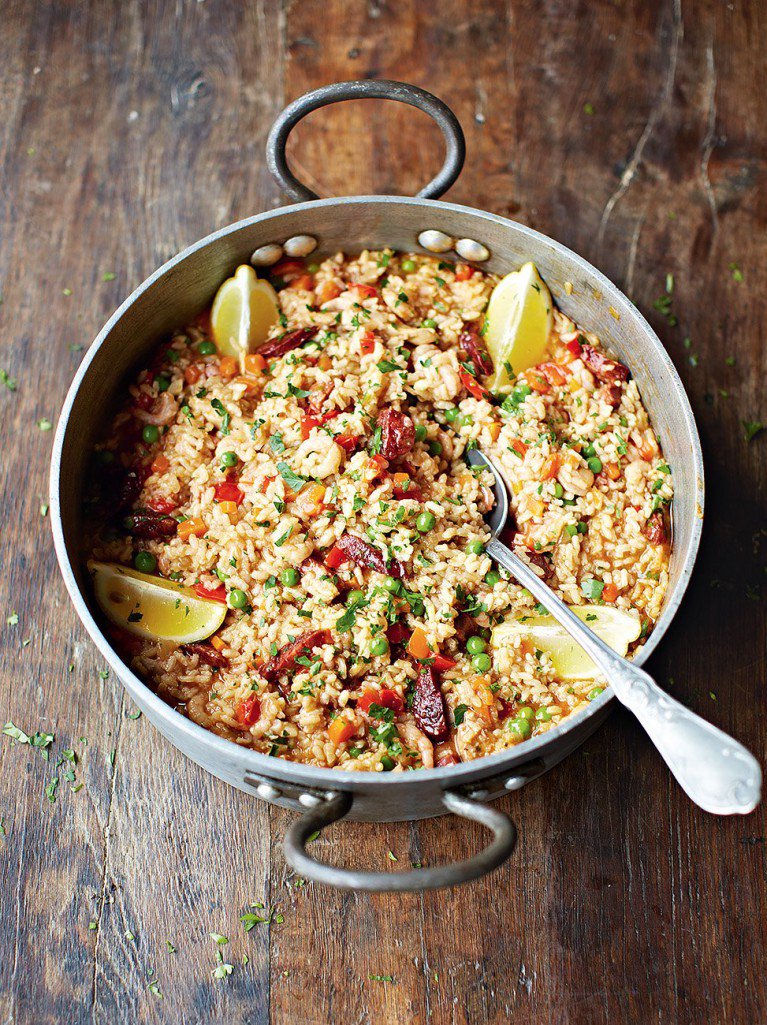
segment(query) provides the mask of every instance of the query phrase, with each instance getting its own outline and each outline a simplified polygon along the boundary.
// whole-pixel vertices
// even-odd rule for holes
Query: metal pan
[[[286,108],[272,129],[267,148],[270,168],[294,204],[234,223],[199,241],[158,269],[123,303],[97,336],[71,385],[58,425],[52,455],[50,514],[58,559],[72,602],[91,637],[140,708],[166,738],[198,764],[225,781],[264,800],[304,812],[285,836],[286,859],[302,876],[332,885],[371,890],[412,890],[450,885],[480,876],[500,864],[514,849],[516,831],[507,816],[487,803],[541,775],[579,746],[606,719],[612,699],[608,690],[584,711],[551,731],[500,754],[454,766],[404,773],[357,773],[318,768],[266,756],[221,739],[190,721],[161,700],[123,662],[102,630],[81,559],[81,502],[85,473],[93,443],[120,384],[163,336],[208,305],[223,279],[259,247],[305,233],[317,237],[321,254],[392,246],[400,250],[421,250],[417,238],[427,228],[483,244],[491,255],[483,267],[501,275],[529,260],[535,261],[562,311],[597,334],[632,369],[675,477],[670,585],[660,620],[635,661],[644,663],[668,629],[685,592],[699,545],[703,513],[703,465],[697,428],[683,386],[663,345],[634,305],[594,267],[559,243],[527,227],[486,212],[436,201],[460,174],[465,150],[462,131],[452,112],[435,97],[415,87],[392,81],[338,83],[308,94]],[[432,115],[444,134],[448,152],[441,172],[414,198],[367,196],[320,200],[294,177],[286,162],[285,143],[292,128],[306,113],[335,101],[358,98],[383,98],[409,103]],[[448,813],[478,821],[494,833],[489,846],[466,862],[399,873],[351,871],[320,864],[307,853],[306,840],[312,832],[342,818],[371,821],[413,820]]]

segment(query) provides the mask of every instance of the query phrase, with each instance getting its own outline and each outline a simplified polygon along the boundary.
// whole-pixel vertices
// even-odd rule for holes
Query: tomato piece
[[[385,688],[379,691],[372,689],[365,690],[358,701],[357,707],[364,713],[369,714],[370,706],[374,703],[387,708],[397,713],[401,713],[404,709],[405,705],[403,700],[397,692],[390,689]]]
[[[463,281],[468,280],[474,275],[474,268],[467,264],[461,263],[456,266],[455,273],[455,281]]]
[[[369,355],[373,353],[376,343],[376,335],[371,331],[367,331],[360,342],[360,350],[362,355]]]
[[[239,702],[235,709],[235,717],[239,725],[245,728],[250,728],[260,717],[260,700],[256,694],[250,694]]]
[[[566,347],[570,353],[575,358],[579,358],[582,354],[583,351],[582,346],[578,338],[574,338],[566,343]]]
[[[489,391],[467,371],[461,370],[459,375],[462,384],[466,391],[476,399],[484,399],[491,401],[492,397]]]
[[[314,416],[308,415],[302,416],[301,425],[301,431],[302,439],[305,440],[309,438],[312,430],[316,427],[320,426],[320,419]]]
[[[239,506],[244,499],[244,494],[239,488],[235,482],[227,480],[222,482],[215,486],[214,493],[216,500],[220,502],[230,501]]]
[[[193,587],[198,597],[207,600],[220,602],[225,604],[227,599],[227,594],[225,586],[223,584],[213,589],[208,589],[203,584],[199,583]]]

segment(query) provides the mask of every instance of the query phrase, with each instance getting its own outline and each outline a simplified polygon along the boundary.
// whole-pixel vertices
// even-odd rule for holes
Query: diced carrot
[[[308,274],[304,274],[294,279],[291,283],[291,287],[295,289],[299,289],[308,291],[312,291],[314,286],[314,279],[312,275]]]
[[[223,356],[219,363],[219,372],[222,378],[229,379],[237,375],[239,368],[238,362],[233,356]]]
[[[354,724],[345,718],[338,717],[332,720],[328,728],[328,736],[332,743],[337,746],[350,738],[355,732],[356,728]]]
[[[648,440],[644,440],[639,450],[639,453],[643,459],[648,461],[652,460],[657,452],[657,447]]]
[[[411,635],[407,648],[408,653],[413,657],[419,660],[424,660],[432,657],[433,653],[428,643],[427,635],[422,628],[416,627]]]
[[[190,385],[197,383],[202,375],[202,369],[196,364],[191,364],[184,370],[184,378],[186,383]]]
[[[268,476],[266,474],[262,480],[261,485],[259,489],[262,494],[264,494],[268,491],[269,485],[277,478],[274,476]]]
[[[520,643],[520,650],[523,655],[528,655],[532,654],[534,649],[532,643],[527,640],[523,639]]]
[[[604,584],[604,587],[602,593],[602,600],[607,603],[613,603],[617,598],[619,593],[617,586],[611,583]]]
[[[540,394],[546,394],[551,390],[548,383],[541,374],[528,371],[527,378],[527,382],[532,390]]]
[[[266,364],[264,357],[257,353],[250,353],[243,356],[243,373],[250,376],[260,376],[265,368]]]
[[[223,650],[226,646],[225,642],[217,635],[215,634],[209,638],[209,641],[214,648],[219,651]]]
[[[474,273],[474,268],[467,264],[459,263],[455,269],[455,277],[456,281],[464,281],[470,279]]]
[[[219,503],[219,507],[227,516],[231,517],[237,513],[238,506],[236,502],[232,501],[224,501]]]
[[[341,293],[342,289],[337,283],[331,280],[325,280],[316,288],[316,298],[319,305],[322,305],[338,297]]]
[[[520,438],[516,438],[511,440],[511,447],[523,459],[528,449],[528,447]]]
[[[177,532],[179,537],[183,540],[187,540],[193,535],[199,537],[203,536],[207,530],[207,526],[202,519],[191,518],[179,524]]]
[[[170,463],[167,457],[161,453],[156,456],[151,465],[152,473],[163,474],[169,469]]]
[[[621,474],[619,463],[606,463],[604,469],[605,473],[611,480],[616,481],[620,478]]]
[[[376,345],[376,336],[373,331],[369,331],[364,334],[360,344],[360,351],[362,355],[369,355],[373,353]]]
[[[323,500],[326,488],[321,484],[315,484],[302,492],[297,501],[298,508],[308,515],[316,515],[323,509]]]
[[[493,442],[497,441],[499,436],[501,432],[502,427],[501,423],[497,421],[493,421],[488,425],[488,429],[491,439]]]
[[[319,356],[318,362],[318,368],[325,372],[329,371],[333,367],[333,362],[331,358],[328,354],[324,353]]]
[[[388,468],[388,461],[384,456],[377,454],[371,457],[370,462],[371,468],[375,469],[375,475],[373,479],[384,475]],[[340,444],[340,441],[337,437],[335,440]]]
[[[561,457],[559,452],[555,452],[547,458],[543,465],[542,474],[542,479],[545,480],[555,478],[561,466]]]

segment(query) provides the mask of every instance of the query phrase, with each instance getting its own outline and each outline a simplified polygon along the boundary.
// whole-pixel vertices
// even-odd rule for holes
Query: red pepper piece
[[[299,329],[288,333],[278,339],[266,343],[258,348],[257,353],[265,358],[281,356],[303,345],[314,338],[318,332],[318,327],[314,326]]]
[[[377,423],[381,430],[381,450],[384,457],[389,460],[405,455],[412,449],[415,442],[415,427],[411,417],[399,411],[391,409],[385,409],[377,416]]]
[[[235,708],[235,717],[239,725],[246,729],[250,728],[260,717],[260,700],[256,694],[250,694],[240,701]]]
[[[351,286],[352,289],[356,291],[361,298],[378,298],[380,293],[376,287],[360,283],[356,283]]]
[[[349,435],[337,435],[333,440],[349,455],[353,454],[356,449],[359,442],[359,436]]]
[[[437,758],[436,767],[443,767],[451,765],[460,764],[460,758],[454,753],[449,752]]]
[[[440,689],[435,670],[432,666],[425,666],[421,671],[416,682],[412,709],[417,726],[424,733],[432,740],[437,741],[445,739],[449,732],[443,695]]]
[[[203,584],[199,583],[194,586],[195,593],[202,599],[220,602],[225,604],[227,599],[227,594],[225,586],[223,584],[218,587],[210,589],[206,588]]]
[[[327,568],[333,570],[338,569],[342,564],[346,562],[349,558],[343,549],[337,543],[329,550],[324,559],[324,563]]]
[[[374,332],[368,330],[364,335],[360,343],[360,351],[362,355],[368,355],[372,354],[375,348],[376,340],[376,336]]]
[[[285,645],[260,669],[261,675],[271,682],[276,683],[282,674],[295,665],[296,660],[302,655],[307,654],[316,647],[329,643],[331,638],[329,630],[315,630],[306,632],[295,640]],[[280,688],[285,697],[289,692],[289,688]]]
[[[576,358],[581,357],[583,351],[581,343],[578,338],[574,338],[566,343],[566,347],[571,354]]]
[[[445,656],[438,654],[433,659],[432,667],[438,672],[443,672],[451,669],[458,665],[456,661]]]
[[[391,710],[398,714],[404,710],[405,705],[403,700],[397,692],[389,689],[385,688],[379,691],[372,689],[366,690],[361,696],[357,703],[357,707],[365,714],[369,714],[370,706],[374,703]]]
[[[235,481],[226,480],[215,486],[214,491],[215,499],[220,502],[230,501],[239,506],[245,497]]]
[[[493,362],[481,337],[478,325],[474,323],[469,323],[459,336],[459,347],[466,358],[466,361],[472,363],[478,374],[489,375],[493,370]]]
[[[475,398],[480,399],[492,400],[491,393],[479,382],[470,374],[464,370],[460,370],[459,374],[462,384],[466,391]]]

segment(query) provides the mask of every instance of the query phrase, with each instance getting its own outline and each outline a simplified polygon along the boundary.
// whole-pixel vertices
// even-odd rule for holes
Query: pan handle
[[[395,100],[416,107],[429,115],[438,125],[445,139],[446,155],[441,171],[417,194],[420,198],[436,199],[449,189],[460,174],[465,158],[465,139],[459,122],[448,106],[429,92],[410,84],[388,80],[357,80],[330,84],[307,93],[287,106],[273,123],[266,145],[267,160],[270,171],[285,192],[295,201],[315,200],[320,198],[296,178],[289,167],[286,156],[286,143],[292,129],[307,114],[326,105],[346,100],[371,98]]]
[[[393,891],[417,891],[456,885],[481,877],[499,866],[511,855],[516,843],[517,831],[510,818],[503,812],[454,791],[447,791],[441,796],[446,809],[458,816],[478,822],[494,833],[490,844],[472,858],[451,864],[403,872],[365,871],[341,868],[320,862],[308,854],[306,845],[311,835],[344,817],[352,807],[352,795],[347,792],[330,792],[290,826],[284,841],[285,859],[301,877],[335,887],[376,892]]]

